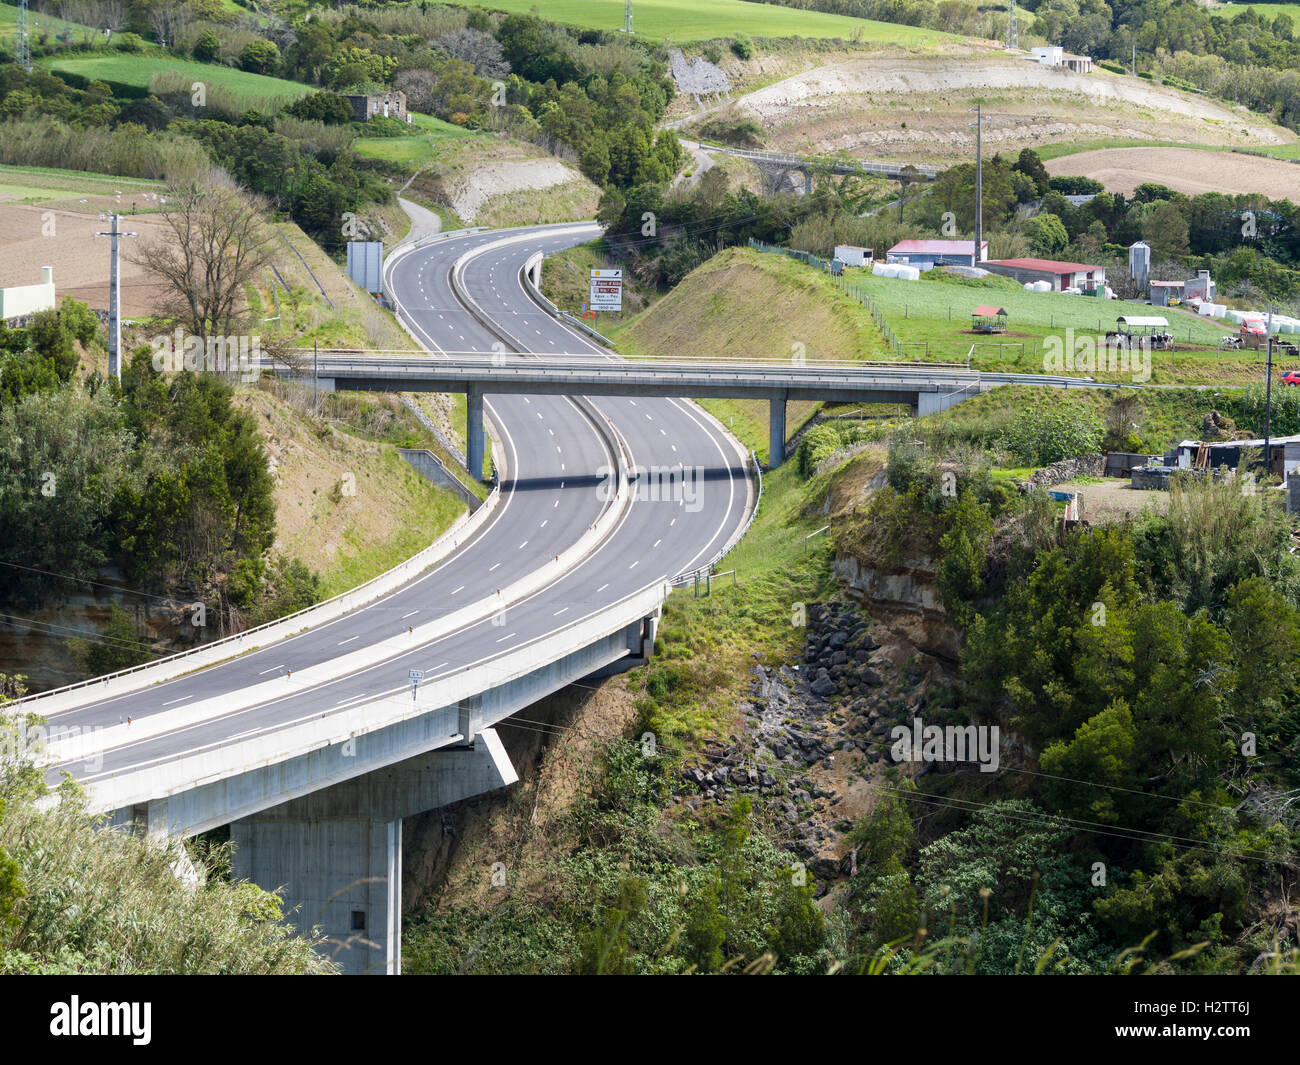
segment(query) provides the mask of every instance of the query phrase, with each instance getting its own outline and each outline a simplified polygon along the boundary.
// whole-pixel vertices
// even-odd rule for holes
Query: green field
[[[480,136],[479,132],[466,129],[433,117],[411,112],[412,128],[418,131],[404,137],[358,137],[351,146],[358,155],[387,162],[408,172],[417,170],[431,160],[441,147],[450,142]]]
[[[29,42],[34,45],[40,42],[42,34],[57,35],[71,32],[73,42],[80,43],[83,39],[82,35],[87,28],[81,24],[64,20],[51,15],[43,14],[31,9],[28,16]],[[18,18],[18,6],[7,3],[0,3],[0,40],[8,41],[16,38]]]
[[[312,87],[300,83],[246,72],[215,64],[206,64],[159,55],[119,54],[59,57],[41,61],[53,71],[80,79],[99,80],[140,93],[148,89],[150,78],[159,72],[175,72],[190,80],[221,87],[238,97],[254,102],[297,99],[312,92]]]
[[[1248,9],[1253,7],[1260,16],[1271,19],[1282,13],[1288,14],[1300,28],[1300,3],[1226,3],[1211,9],[1211,13],[1225,17],[1232,18]]]
[[[75,210],[99,210],[121,203],[125,211],[135,202],[137,214],[154,210],[143,196],[149,192],[160,193],[164,188],[163,182],[61,169],[0,165],[0,202],[63,208]]]
[[[1102,138],[1093,140],[1043,145],[1034,149],[1043,161],[1090,151],[1119,148],[1142,147],[1160,147],[1193,148],[1206,151],[1234,151],[1233,146],[1194,144],[1169,141],[1146,140],[1127,138]],[[1253,146],[1247,154],[1259,154],[1282,160],[1300,159],[1300,140],[1286,144]]]
[[[1069,329],[1078,340],[1114,330],[1116,317],[1122,314],[1164,316],[1175,339],[1175,352],[1151,352],[1152,383],[1231,381],[1251,377],[1260,358],[1255,352],[1221,352],[1217,346],[1221,337],[1236,330],[1231,324],[1204,319],[1177,308],[1154,308],[1119,300],[1107,300],[1057,293],[1033,293],[1006,279],[964,283],[956,279],[910,281],[877,277],[850,270],[850,283],[862,288],[881,311],[903,345],[903,358],[933,361],[964,361],[973,344],[972,369],[1008,372],[1043,372],[1047,338],[1067,339]],[[998,304],[1008,312],[1007,333],[998,335],[971,334],[971,309],[981,303]],[[1123,379],[1127,374],[1073,371],[1069,374],[1100,379]]]
[[[857,39],[874,43],[910,46],[925,46],[956,38],[942,33],[918,28],[741,0],[634,0],[634,29],[637,34],[679,43],[733,36],[741,31],[755,37],[792,37]],[[564,24],[618,31],[624,26],[624,0],[489,0],[471,5],[514,13],[528,13],[534,9],[541,17]]]

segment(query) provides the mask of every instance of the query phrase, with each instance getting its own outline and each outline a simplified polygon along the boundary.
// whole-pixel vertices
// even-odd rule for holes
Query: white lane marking
[[[512,633],[506,635],[495,641],[499,644],[500,643],[515,636],[517,634],[512,632]]]
[[[525,395],[524,399],[525,403],[531,405],[531,400],[527,397]]]
[[[408,618],[419,612],[418,608],[406,614],[402,615],[401,620]]]
[[[261,671],[256,675],[260,676],[283,668],[283,663],[265,670]]]
[[[502,564],[499,562],[488,568],[488,573],[492,572]]]
[[[640,560],[636,560],[627,568],[631,569],[635,568],[636,565],[638,565]]]
[[[553,508],[558,508],[559,504],[559,500],[557,499],[556,499],[553,504]]]
[[[662,539],[658,539],[660,540],[656,540],[652,546],[656,548],[659,546],[662,541]]]
[[[517,550],[521,550],[526,547],[529,541],[525,539],[519,546]]]
[[[608,583],[607,583],[596,589],[597,594],[609,587]]]
[[[549,519],[545,520],[541,523],[540,528],[545,528],[548,523],[549,523]]]
[[[456,589],[449,593],[449,595],[453,595],[464,589],[464,584]]]
[[[354,641],[360,638],[360,634],[352,637],[339,642],[338,646],[342,646],[346,644]]]
[[[670,527],[674,525],[677,519],[673,518],[670,522]]]
[[[553,616],[558,616],[564,613],[570,608],[565,607],[553,613]]]
[[[555,435],[553,429],[548,428],[548,433],[553,436]]]
[[[163,703],[162,706],[169,706],[193,697],[193,692],[191,694]]]

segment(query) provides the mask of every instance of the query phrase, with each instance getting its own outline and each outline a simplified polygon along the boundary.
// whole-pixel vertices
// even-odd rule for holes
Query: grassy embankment
[[[688,275],[678,286],[643,313],[611,327],[600,326],[624,354],[633,357],[726,357],[816,361],[877,359],[887,356],[886,346],[867,309],[845,295],[825,276],[787,258],[735,248],[722,252]],[[768,403],[760,400],[707,400],[703,404],[766,462]],[[787,428],[790,436],[814,414],[819,404],[793,401],[787,408]]]

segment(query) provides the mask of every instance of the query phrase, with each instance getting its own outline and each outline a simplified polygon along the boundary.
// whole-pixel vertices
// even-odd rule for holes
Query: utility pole
[[[976,196],[975,229],[975,248],[974,265],[981,261],[982,241],[982,114],[981,105],[976,105],[977,123]]]
[[[1266,354],[1266,400],[1264,434],[1264,454],[1265,476],[1271,474],[1270,447],[1271,425],[1271,360],[1273,325],[1273,309],[1270,305],[1267,323]]]
[[[625,19],[624,32],[628,34],[633,34],[633,15],[632,0],[625,0]]]
[[[25,72],[30,73],[32,68],[31,64],[27,24],[28,6],[28,0],[20,0],[18,27],[18,50],[17,55],[19,64]]]
[[[110,236],[110,273],[108,334],[109,346],[109,375],[121,382],[121,334],[120,271],[119,238],[126,237],[134,238],[139,235],[134,232],[121,232],[119,226],[122,217],[114,212],[111,216],[112,227],[110,231],[97,233],[94,236]]]
[[[1018,48],[1018,30],[1016,18],[1016,0],[1009,0],[1008,7],[1008,21],[1006,37],[1006,49],[1014,49]]]
[[[1136,45],[1134,41],[1132,45],[1131,62],[1131,75],[1136,76]]]

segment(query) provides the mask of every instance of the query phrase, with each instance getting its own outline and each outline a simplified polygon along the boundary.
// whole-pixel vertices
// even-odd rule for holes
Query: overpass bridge
[[[359,589],[296,615],[149,665],[32,696],[5,712],[38,715],[49,723],[42,761],[52,784],[69,774],[82,785],[91,808],[118,825],[157,835],[187,836],[227,824],[235,846],[232,872],[283,895],[296,924],[321,927],[348,972],[399,972],[403,823],[409,816],[513,782],[511,715],[569,684],[635,665],[651,652],[660,610],[676,576],[710,566],[738,540],[753,515],[758,492],[750,457],[718,423],[688,401],[518,392],[485,396],[481,411],[501,478],[487,501],[418,555]],[[591,239],[599,229],[589,224],[442,235],[399,248],[385,263],[385,293],[426,360],[437,361],[451,350],[529,361],[511,350],[524,347],[594,356],[602,353],[543,311],[522,283],[525,261]],[[630,491],[630,468],[679,464],[704,472],[691,499]]]
[[[937,167],[847,159],[813,157],[776,151],[740,148],[707,143],[700,141],[699,151],[714,154],[723,154],[754,161],[761,170],[785,174],[797,172],[803,174],[805,194],[812,192],[812,177],[814,173],[827,173],[841,175],[885,176],[902,182],[934,180],[940,171]]]
[[[786,403],[793,400],[907,404],[922,415],[944,410],[980,391],[981,376],[956,364],[833,362],[793,363],[789,360],[626,360],[568,352],[519,358],[458,352],[432,358],[420,353],[388,353],[378,356],[333,351],[317,354],[313,361],[316,386],[325,390],[457,392],[467,394],[467,466],[471,471],[481,468],[483,445],[482,409],[485,395],[557,395],[758,399],[769,402],[769,468],[779,467],[785,456]],[[294,367],[267,362],[264,367],[283,377],[298,379],[303,373]]]

